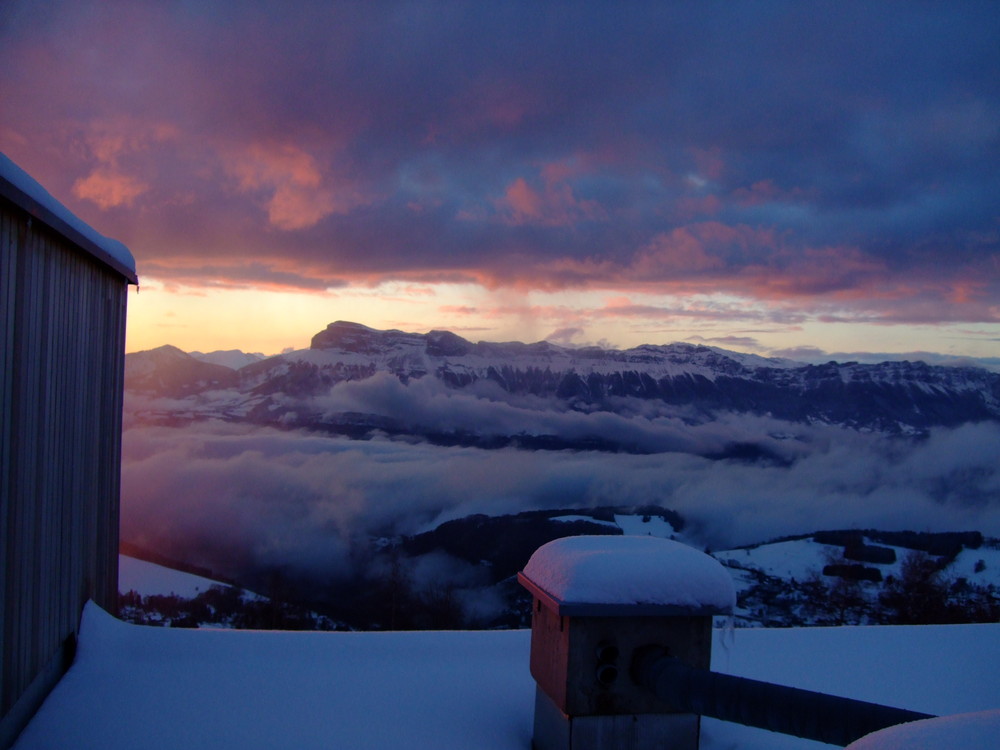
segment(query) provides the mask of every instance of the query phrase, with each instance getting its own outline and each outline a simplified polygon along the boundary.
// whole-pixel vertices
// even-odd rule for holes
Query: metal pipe
[[[844,746],[870,733],[889,726],[933,717],[927,714],[709,671],[693,667],[669,656],[665,648],[653,646],[637,650],[633,658],[631,673],[633,680],[682,713],[693,713],[822,742]]]

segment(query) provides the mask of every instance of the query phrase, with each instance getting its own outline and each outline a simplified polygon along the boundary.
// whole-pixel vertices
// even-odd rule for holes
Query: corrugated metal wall
[[[82,606],[90,598],[113,612],[116,604],[124,334],[127,280],[68,242],[5,198],[0,197],[0,421],[0,652],[0,747],[5,747],[60,674],[74,642]]]

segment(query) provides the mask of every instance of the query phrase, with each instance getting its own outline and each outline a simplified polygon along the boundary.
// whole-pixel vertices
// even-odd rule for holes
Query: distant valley
[[[127,355],[122,487],[122,540],[136,548],[205,570],[280,601],[284,597],[350,627],[514,626],[519,622],[518,595],[510,577],[537,545],[564,533],[649,533],[620,525],[629,517],[696,546],[716,550],[743,549],[779,538],[804,541],[821,529],[878,529],[890,533],[978,533],[985,550],[1000,533],[1000,373],[912,362],[804,364],[689,344],[647,345],[628,350],[572,349],[548,343],[473,343],[450,332],[408,333],[337,321],[316,334],[309,349],[267,357],[237,351],[187,354],[171,346]],[[727,558],[743,585],[743,614],[749,623],[816,624],[836,617],[799,604],[817,597],[816,580],[771,575],[745,555]],[[889,574],[887,567],[880,582],[859,578],[868,603],[852,600],[857,620],[884,621],[873,608]],[[813,571],[827,587],[842,577],[821,571]],[[894,546],[866,536],[868,546]]]

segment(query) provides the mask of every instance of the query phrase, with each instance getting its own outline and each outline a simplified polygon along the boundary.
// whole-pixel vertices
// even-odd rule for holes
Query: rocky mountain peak
[[[473,344],[467,340],[451,332],[444,330],[433,330],[425,336],[427,354],[436,357],[456,357],[468,355],[473,350]]]
[[[376,330],[360,324],[346,321],[336,321],[328,325],[326,329],[318,333],[312,338],[310,348],[318,350],[333,349],[341,349],[349,351],[366,352],[374,347],[375,343],[381,340],[386,332]]]

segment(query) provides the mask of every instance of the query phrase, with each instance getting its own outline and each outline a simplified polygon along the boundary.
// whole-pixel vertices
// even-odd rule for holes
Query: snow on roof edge
[[[119,241],[104,236],[74,214],[55,198],[39,183],[4,154],[0,151],[0,193],[105,264],[124,276],[130,283],[138,284],[134,257],[125,245]]]

